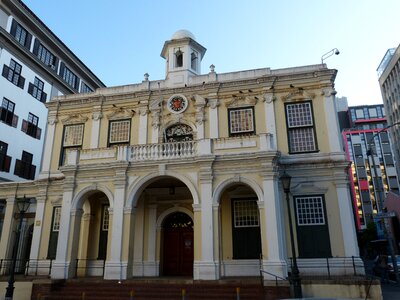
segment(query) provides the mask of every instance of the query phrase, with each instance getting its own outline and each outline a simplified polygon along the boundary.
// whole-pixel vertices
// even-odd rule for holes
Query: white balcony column
[[[159,132],[161,124],[162,114],[161,106],[163,101],[164,100],[161,99],[157,100],[153,100],[150,105],[150,109],[152,120],[152,124],[151,122],[152,128],[152,132],[151,143],[155,144],[159,142]]]
[[[51,162],[53,155],[52,156],[53,150],[53,144],[55,132],[56,124],[58,121],[56,117],[54,116],[48,116],[47,126],[46,130],[44,146],[42,157],[41,170],[41,172],[39,176],[39,179],[46,178],[48,177],[50,170]]]
[[[158,276],[158,265],[156,261],[156,252],[157,230],[157,205],[153,204],[148,206],[148,234],[147,232],[148,237],[148,241],[147,262],[145,262],[145,268],[144,272],[145,276]]]
[[[90,148],[93,149],[99,148],[100,127],[102,117],[102,113],[99,111],[97,111],[92,113],[92,124],[91,135]],[[93,108],[95,109],[95,110],[100,108],[97,107]]]
[[[141,106],[139,109],[139,129],[138,144],[144,145],[142,144],[147,144],[148,124],[148,110],[147,105],[145,106]]]
[[[198,95],[194,95],[193,98],[195,100],[195,104],[194,105],[196,109],[196,113],[195,118],[196,116],[197,135],[197,139],[199,140],[204,139],[205,135],[204,134],[204,126],[205,114],[204,110],[205,108],[206,102],[204,98]]]
[[[336,181],[335,182],[339,208],[340,219],[340,223],[344,241],[343,240],[344,248],[344,256],[348,257],[355,256],[359,256],[359,251],[357,243],[357,238],[354,221],[352,203],[346,178],[343,174],[335,174]]]
[[[6,207],[1,235],[0,244],[0,258],[11,258],[12,254],[12,246],[14,243],[13,238],[15,238],[14,232],[15,220],[14,215],[16,203],[14,197],[6,198]]]
[[[264,109],[265,113],[266,131],[270,136],[269,136],[271,145],[270,146],[271,150],[277,150],[277,137],[276,124],[275,115],[274,102],[276,98],[275,98],[274,94],[269,92],[269,93],[264,94]]]
[[[136,277],[140,277],[144,276],[144,268],[143,264],[144,250],[144,238],[145,234],[144,229],[145,228],[144,224],[145,220],[144,213],[144,207],[139,204],[139,207],[136,207],[134,216],[134,220],[132,220],[134,233],[133,247],[133,273],[132,275]]]
[[[209,125],[210,131],[209,135],[211,139],[215,138],[219,138],[219,132],[218,111],[219,101],[216,93],[210,93],[209,96],[208,104],[209,110]]]
[[[285,232],[283,224],[282,215],[283,211],[281,203],[282,199],[279,190],[277,177],[272,174],[269,176],[265,176],[262,183],[263,195],[264,198],[259,201],[259,205],[261,225],[261,233],[263,260],[262,259],[263,269],[278,276],[285,277],[287,274],[287,267],[285,259]],[[270,275],[264,274],[264,279],[271,279]]]
[[[74,190],[73,186],[74,184],[72,179],[66,177],[67,182],[64,187],[63,197],[61,210],[60,227],[57,244],[56,258],[52,265],[51,275],[52,279],[67,279],[73,277],[74,273],[74,263],[73,258],[68,250],[78,246],[79,241],[79,231],[77,236],[74,235],[74,231],[79,227],[77,223],[78,218],[80,222],[79,213],[80,212],[72,214],[72,203]]]
[[[110,209],[110,216],[112,216],[111,232],[111,236],[109,236],[110,252],[105,263],[104,279],[111,279],[124,280],[127,276],[126,270],[122,263],[122,251],[124,215],[124,208],[126,193],[126,168],[122,168],[118,170],[114,180],[115,192],[115,196],[112,209]]]
[[[339,127],[338,120],[335,97],[336,92],[332,87],[328,89],[324,89],[322,92],[325,98],[324,100],[325,108],[325,118],[327,126],[329,126],[329,130],[326,130],[330,146],[330,152],[342,152],[342,142],[343,142]]]
[[[35,274],[36,270],[41,270],[37,268],[39,263],[38,260],[40,259],[39,254],[40,249],[43,226],[44,214],[45,210],[46,190],[49,187],[46,185],[40,187],[40,196],[36,197],[36,205],[35,218],[31,246],[29,259],[30,259],[28,274]]]
[[[212,195],[212,179],[211,168],[208,166],[204,166],[200,172],[200,184],[199,191],[200,189],[201,223],[201,260],[194,263],[194,280],[214,280],[219,279],[219,272],[214,256],[214,225]]]

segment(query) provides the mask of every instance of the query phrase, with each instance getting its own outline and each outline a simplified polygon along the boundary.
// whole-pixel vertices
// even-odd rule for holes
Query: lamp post
[[[290,236],[292,255],[293,263],[291,272],[290,277],[290,282],[292,286],[294,293],[295,298],[302,298],[301,279],[299,275],[299,270],[297,264],[296,253],[294,241],[293,229],[292,224],[292,220],[290,208],[290,199],[289,197],[291,181],[291,176],[286,173],[286,170],[281,177],[280,177],[286,197],[288,210]]]
[[[374,153],[372,149],[371,144],[376,136],[378,136],[381,132],[385,131],[393,126],[400,125],[400,122],[396,122],[396,123],[389,125],[375,133],[367,142],[368,149],[367,152],[367,156],[371,156],[373,169],[374,169],[374,178],[376,186],[375,188],[378,202],[378,212],[380,216],[383,230],[385,238],[388,240],[390,255],[392,260],[394,272],[397,284],[400,284],[400,280],[398,270],[397,259],[395,253],[393,239],[388,233],[386,226],[385,218],[385,214],[383,210],[383,201],[382,196],[381,181],[378,177],[377,169],[374,157]]]
[[[321,64],[323,64],[325,60],[333,55],[339,55],[340,53],[338,49],[336,48],[334,48],[332,49],[326,53],[321,56]]]
[[[16,199],[16,201],[20,219],[18,226],[18,229],[17,229],[15,242],[13,248],[11,265],[10,272],[10,276],[8,281],[8,285],[6,289],[5,300],[12,300],[13,298],[14,289],[15,275],[15,270],[17,255],[18,247],[24,216],[28,209],[30,204],[30,199],[27,199],[24,194],[24,197],[21,199]]]

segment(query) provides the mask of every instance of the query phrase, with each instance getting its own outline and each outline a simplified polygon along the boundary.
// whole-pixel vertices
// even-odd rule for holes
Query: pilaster
[[[50,172],[51,161],[53,156],[53,144],[55,132],[56,124],[58,120],[56,116],[51,116],[49,115],[48,117],[46,133],[46,138],[44,144],[42,159],[41,168],[41,173],[38,178],[44,178],[48,177],[48,173]]]
[[[139,131],[138,143],[141,144],[145,144],[147,143],[148,123],[148,115],[149,111],[146,105],[139,107],[139,128],[138,133]]]
[[[218,97],[216,93],[210,93],[209,96],[208,104],[209,110],[209,127],[210,132],[209,134],[211,139],[215,138],[219,138],[219,134],[218,111],[219,102]]]
[[[268,92],[266,93],[265,93],[263,98],[264,100],[264,108],[265,114],[266,130],[267,134],[269,134],[271,138],[271,146],[270,144],[271,150],[277,150],[277,139],[276,122],[275,115],[274,102],[276,98],[275,97],[273,93]]]
[[[6,199],[6,207],[5,214],[3,222],[3,226],[1,234],[0,245],[0,258],[11,258],[11,253],[13,244],[13,234],[15,223],[14,213],[16,204],[14,197]]]
[[[325,118],[327,126],[329,126],[329,130],[327,130],[327,133],[330,146],[330,152],[342,152],[342,138],[340,134],[337,114],[336,103],[335,99],[336,91],[332,88],[327,88],[322,91],[322,95],[324,96],[325,110]]]
[[[95,149],[99,147],[100,127],[102,117],[102,113],[100,111],[96,111],[92,113],[92,127],[91,138],[90,147],[91,149]],[[94,107],[94,108],[95,110],[100,108]]]

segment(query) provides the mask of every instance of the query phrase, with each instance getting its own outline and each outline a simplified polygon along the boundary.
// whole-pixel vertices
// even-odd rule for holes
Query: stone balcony
[[[276,151],[276,147],[271,134],[260,134],[258,135],[231,137],[227,138],[209,139],[205,139],[194,141],[188,141],[164,143],[136,145],[125,145],[107,148],[85,149],[72,149],[67,151],[64,166],[86,165],[100,163],[110,163],[118,161],[140,162],[153,161],[159,161],[177,159],[194,158],[204,156],[212,156],[240,154],[261,152]]]

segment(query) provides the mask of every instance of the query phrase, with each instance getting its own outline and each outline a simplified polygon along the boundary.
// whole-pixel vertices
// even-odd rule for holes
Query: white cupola
[[[171,40],[165,42],[160,56],[166,59],[166,80],[174,86],[180,86],[189,83],[189,77],[201,74],[201,61],[206,51],[206,48],[196,42],[194,35],[189,30],[179,30],[172,35]]]

